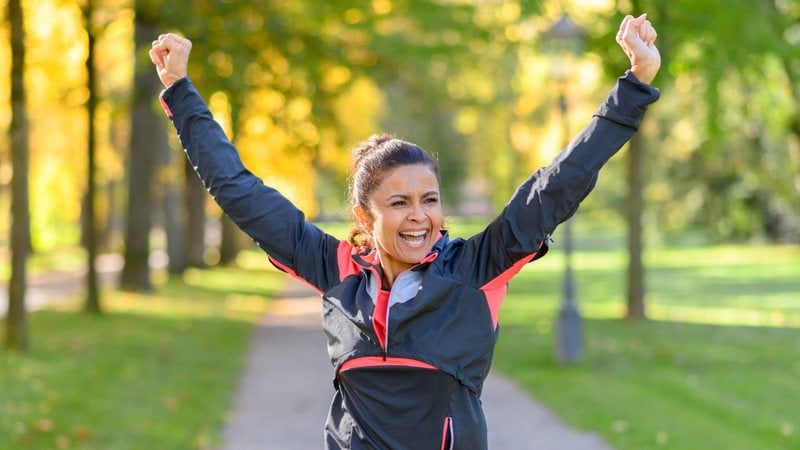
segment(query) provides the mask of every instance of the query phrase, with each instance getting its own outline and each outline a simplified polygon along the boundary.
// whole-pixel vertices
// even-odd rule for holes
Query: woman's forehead
[[[383,174],[382,180],[375,193],[384,195],[409,194],[426,194],[430,192],[439,192],[439,185],[438,178],[434,170],[427,165],[423,164],[416,164],[412,165],[402,165],[390,170]]]

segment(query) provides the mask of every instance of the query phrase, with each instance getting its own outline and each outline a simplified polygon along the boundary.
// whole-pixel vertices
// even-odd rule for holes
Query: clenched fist
[[[187,71],[189,55],[192,47],[191,41],[173,33],[161,34],[158,39],[153,41],[149,56],[156,67],[158,76],[165,87],[169,87],[176,81],[187,76]]]
[[[656,75],[660,67],[661,61],[660,53],[654,43],[658,34],[644,13],[640,16],[635,18],[629,15],[623,19],[616,37],[617,41],[629,58],[631,65],[631,71],[641,82],[649,84]]]

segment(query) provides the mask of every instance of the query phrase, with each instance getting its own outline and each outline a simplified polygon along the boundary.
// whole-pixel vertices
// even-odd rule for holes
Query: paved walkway
[[[333,396],[332,371],[325,349],[325,338],[320,326],[320,299],[293,279],[289,284],[283,298],[275,302],[269,314],[265,316],[253,339],[248,357],[246,370],[242,376],[223,435],[224,443],[222,450],[254,450],[259,449],[308,450],[322,447],[322,432],[330,400]],[[609,446],[596,436],[568,428],[546,408],[532,399],[527,393],[505,377],[492,373],[487,380],[482,397],[489,429],[489,449],[494,450],[610,450]]]
[[[79,271],[59,271],[33,276],[28,275],[28,285],[26,289],[25,307],[28,312],[64,303],[65,299],[73,298],[86,292],[86,269]],[[123,263],[121,256],[115,254],[99,255],[96,264],[98,270],[99,284],[104,288],[115,286]],[[8,279],[0,280],[0,318],[5,317],[8,307]]]

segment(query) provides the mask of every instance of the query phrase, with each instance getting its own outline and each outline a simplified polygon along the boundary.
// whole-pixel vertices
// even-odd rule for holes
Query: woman
[[[600,168],[635,132],[648,105],[658,99],[658,91],[649,86],[660,65],[655,31],[645,16],[624,18],[617,39],[631,61],[631,69],[620,79],[589,124],[549,166],[538,171],[522,184],[503,211],[484,231],[468,239],[450,239],[442,227],[443,219],[437,163],[424,151],[413,144],[385,135],[375,135],[354,151],[353,182],[351,188],[355,226],[348,241],[340,241],[311,224],[287,199],[249,172],[185,74],[192,43],[174,34],[161,35],[149,53],[166,88],[160,97],[200,178],[228,216],[255,240],[277,267],[309,283],[323,296],[322,322],[328,339],[328,351],[335,370],[335,392],[324,431],[325,449],[487,449],[486,427],[480,401],[482,384],[489,371],[496,337],[498,312],[509,280],[526,264],[546,254],[549,236],[558,224],[569,218],[594,185]]]

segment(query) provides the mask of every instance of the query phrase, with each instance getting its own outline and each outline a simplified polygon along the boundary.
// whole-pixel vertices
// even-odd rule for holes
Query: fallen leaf
[[[36,432],[43,433],[47,433],[53,431],[53,421],[47,418],[43,418],[38,420],[33,423],[33,428]]]
[[[89,430],[85,427],[82,426],[78,426],[73,429],[73,437],[79,440],[85,440],[89,438],[90,434]]]
[[[65,436],[60,435],[56,437],[55,442],[57,448],[60,449],[65,449],[69,448],[70,444],[69,439]]]
[[[165,408],[171,411],[174,411],[178,409],[179,405],[179,401],[176,397],[172,396],[166,396],[162,399],[162,403]]]

